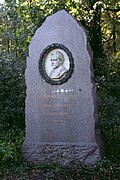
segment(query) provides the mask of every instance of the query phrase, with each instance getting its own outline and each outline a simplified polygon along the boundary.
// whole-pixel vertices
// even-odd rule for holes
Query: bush
[[[99,114],[100,118],[100,124],[102,133],[102,137],[104,146],[104,155],[108,158],[112,160],[114,162],[120,162],[120,155],[119,157],[120,151],[120,138],[119,140],[120,134],[120,109],[119,111],[120,103],[120,90],[119,92],[120,86],[120,82],[118,77],[120,76],[120,65],[119,67],[120,62],[120,58],[116,57],[112,57],[108,59],[108,65],[106,79],[104,76],[101,81],[102,81],[101,85],[99,88],[100,95],[102,104]]]
[[[10,55],[2,53],[2,58],[0,61],[0,70],[1,74],[0,83],[0,111],[0,130],[4,129],[8,129],[13,126],[19,127],[23,127],[24,125],[24,110],[25,92],[24,71],[25,69],[25,61],[22,61],[22,60],[15,57],[13,53],[10,57]]]
[[[21,131],[20,129],[10,129],[6,134],[6,131],[4,131],[1,133],[0,134],[1,138],[0,143],[0,162],[1,162],[0,166],[3,167],[8,165],[12,163],[14,164],[20,160],[21,158],[21,145],[23,142],[24,134],[24,130]]]

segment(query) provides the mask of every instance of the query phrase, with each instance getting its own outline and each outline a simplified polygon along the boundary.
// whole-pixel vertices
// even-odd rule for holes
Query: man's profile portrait
[[[64,77],[68,70],[63,66],[63,64],[65,60],[65,59],[62,53],[58,51],[53,51],[55,52],[51,53],[50,59],[52,68],[53,68],[49,75],[50,78],[54,80],[60,79],[60,78]]]

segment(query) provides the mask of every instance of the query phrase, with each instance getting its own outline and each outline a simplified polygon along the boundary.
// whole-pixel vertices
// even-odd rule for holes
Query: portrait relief
[[[62,45],[56,44],[52,44],[52,45],[47,47],[43,52],[40,57],[39,64],[39,70],[41,75],[45,81],[51,84],[57,85],[61,84],[65,82],[70,78],[73,71],[73,67],[74,65],[72,55],[68,49]]]
[[[69,59],[67,55],[63,50],[59,49],[54,49],[56,50],[52,50],[48,55],[46,58],[45,63],[45,70],[50,79],[57,81],[58,80],[64,77],[65,77],[66,74],[69,70],[70,62],[69,64]]]

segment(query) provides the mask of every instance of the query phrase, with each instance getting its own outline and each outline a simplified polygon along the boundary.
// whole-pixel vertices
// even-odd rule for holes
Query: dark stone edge
[[[92,92],[93,99],[94,103],[94,112],[95,124],[94,128],[95,132],[95,138],[96,142],[98,145],[99,149],[100,157],[103,158],[103,145],[101,137],[101,133],[99,120],[99,109],[101,105],[101,102],[98,94],[97,81],[96,83],[94,75],[93,62],[93,53],[94,53],[90,45],[89,38],[89,31],[88,31],[81,25],[84,30],[87,38],[86,41],[87,39],[87,47],[86,47],[91,58],[90,66],[91,74],[91,81],[93,85]]]

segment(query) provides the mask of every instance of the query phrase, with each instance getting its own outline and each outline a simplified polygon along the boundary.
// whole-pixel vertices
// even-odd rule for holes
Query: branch
[[[114,9],[109,8],[105,8],[105,10],[115,12],[119,12],[120,10],[120,8]]]
[[[108,39],[103,43],[107,43],[111,38],[113,34],[112,33],[111,31],[109,38],[108,36]]]

